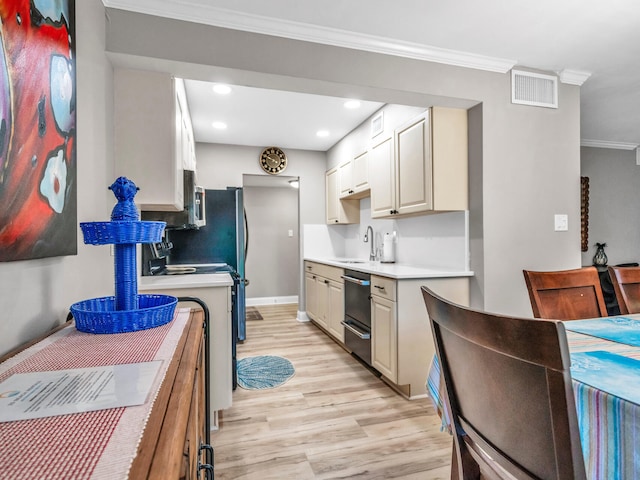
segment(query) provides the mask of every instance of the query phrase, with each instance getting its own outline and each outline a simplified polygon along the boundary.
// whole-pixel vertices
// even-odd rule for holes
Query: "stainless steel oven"
[[[342,277],[344,281],[345,319],[341,322],[345,329],[345,345],[358,357],[371,367],[371,335],[370,274],[350,270],[345,270],[345,274]]]

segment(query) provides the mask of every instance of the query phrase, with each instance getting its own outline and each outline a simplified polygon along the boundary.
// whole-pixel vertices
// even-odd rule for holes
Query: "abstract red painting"
[[[76,95],[75,56],[75,4],[73,0],[0,0],[0,261],[10,261],[77,254]]]

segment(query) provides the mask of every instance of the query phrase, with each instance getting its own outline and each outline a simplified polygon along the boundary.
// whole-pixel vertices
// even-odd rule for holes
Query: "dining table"
[[[640,314],[569,321],[564,322],[571,359],[571,369],[572,383],[587,478],[593,480],[640,479]],[[437,354],[432,360],[427,381],[427,390],[435,408],[442,420],[442,430],[451,433],[449,417],[444,401],[444,388]]]

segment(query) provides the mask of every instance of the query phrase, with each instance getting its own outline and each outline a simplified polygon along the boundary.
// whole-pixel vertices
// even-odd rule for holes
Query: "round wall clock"
[[[286,168],[287,164],[287,158],[284,152],[279,147],[268,147],[263,150],[260,156],[259,162],[263,170],[268,173],[273,175],[278,174]]]

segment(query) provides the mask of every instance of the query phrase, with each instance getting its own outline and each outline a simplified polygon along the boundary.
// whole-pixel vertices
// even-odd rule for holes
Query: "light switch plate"
[[[556,231],[568,231],[568,215],[564,214],[555,214],[554,218],[555,230]]]

